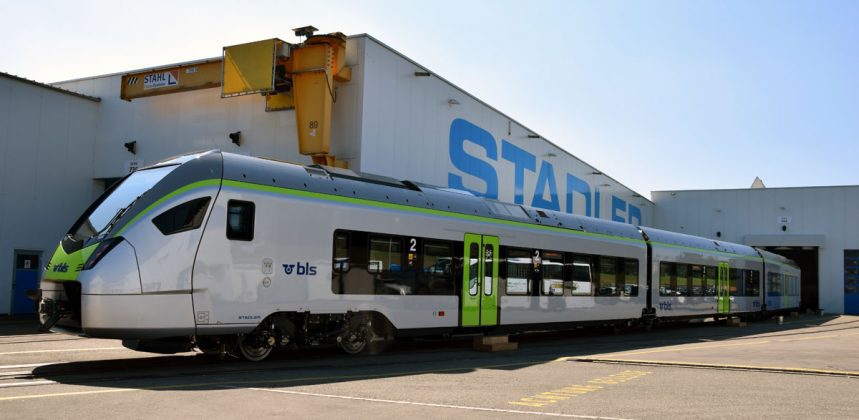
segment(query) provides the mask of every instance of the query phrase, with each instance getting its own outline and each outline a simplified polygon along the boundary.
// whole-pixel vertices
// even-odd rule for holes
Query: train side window
[[[620,288],[618,282],[618,276],[619,272],[618,267],[618,258],[614,257],[601,256],[598,258],[599,262],[598,284],[596,291],[598,296],[620,296]]]
[[[530,251],[521,249],[508,248],[506,262],[506,293],[509,295],[526,295],[530,294],[530,274],[532,270],[532,263]]]
[[[704,296],[704,270],[702,266],[696,265],[692,265],[690,270],[692,282],[689,296]]]
[[[744,270],[744,286],[745,296],[754,297],[758,296],[760,292],[760,282],[759,275],[758,271],[752,270]]]
[[[175,206],[152,219],[153,224],[157,227],[162,234],[167,235],[193,230],[201,227],[206,210],[211,199],[209,196],[192,200]]]
[[[730,296],[742,296],[743,294],[741,289],[743,285],[741,281],[741,270],[732,268],[729,271],[729,290]]]
[[[768,296],[782,296],[782,281],[780,273],[776,273],[770,272],[768,274],[769,278]]]
[[[554,251],[542,251],[542,262],[541,266],[542,282],[541,291],[543,295],[552,296],[562,296],[564,293],[563,268],[563,253]]]
[[[228,210],[226,235],[228,239],[235,240],[252,241],[254,236],[254,228],[255,206],[253,202],[234,200],[228,200]]]
[[[717,296],[717,278],[718,272],[716,267],[710,266],[704,266],[705,274],[705,281],[704,296]]]
[[[639,282],[638,276],[639,274],[639,261],[636,259],[623,259],[623,272],[624,284],[622,292],[623,296],[638,296]]]
[[[333,270],[338,273],[349,271],[350,267],[349,254],[349,234],[344,232],[335,232],[334,249],[334,253]]]
[[[660,262],[660,279],[659,292],[660,296],[676,296],[676,277],[675,272],[676,264],[667,262]]]
[[[573,255],[571,275],[572,283],[572,294],[575,296],[592,296],[592,272],[591,257],[579,255]]]
[[[400,238],[375,236],[370,238],[370,249],[368,265],[368,271],[372,273],[391,272],[400,272],[402,269],[401,258],[402,260],[402,246]]]
[[[452,248],[449,243],[434,242],[426,241],[423,246],[423,261],[421,286],[417,294],[444,295],[452,295],[454,290],[453,269],[454,264],[453,259]]]
[[[689,286],[690,279],[689,276],[689,266],[685,264],[676,264],[675,269],[675,274],[676,274],[674,290],[676,295],[681,296],[688,296],[690,287]]]

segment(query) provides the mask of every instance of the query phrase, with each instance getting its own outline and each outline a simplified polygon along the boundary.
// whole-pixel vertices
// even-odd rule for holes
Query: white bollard
[[[778,316],[778,324],[781,325],[783,324],[783,316]]]

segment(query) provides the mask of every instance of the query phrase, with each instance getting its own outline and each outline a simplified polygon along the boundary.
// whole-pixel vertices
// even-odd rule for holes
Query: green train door
[[[728,263],[719,263],[718,266],[717,289],[717,312],[721,314],[730,313],[730,300],[729,277],[730,269]]]
[[[467,327],[496,325],[498,313],[498,260],[499,242],[498,237],[474,234],[465,234],[464,245],[463,278],[461,297],[461,326]]]

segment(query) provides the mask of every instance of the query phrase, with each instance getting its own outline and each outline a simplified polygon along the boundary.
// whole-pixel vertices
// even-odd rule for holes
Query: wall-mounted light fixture
[[[536,134],[532,133],[530,133],[527,135],[527,139],[528,138],[536,139],[541,137],[540,136]]]
[[[603,173],[599,171],[595,171],[591,172],[591,175],[603,175]]]
[[[557,156],[556,154],[552,152],[548,152],[548,153],[544,155],[544,156],[548,158],[552,158]]]
[[[460,105],[460,103],[458,100],[454,99],[449,99],[447,102],[449,106]]]
[[[241,131],[237,131],[232,133],[231,134],[230,132],[228,136],[232,143],[233,143],[237,146],[241,147]]]
[[[128,142],[124,143],[124,146],[127,150],[129,152],[136,155],[136,141],[130,141],[132,142]]]
[[[414,76],[419,77],[427,77],[431,76],[431,73],[427,71],[415,71],[414,74]]]

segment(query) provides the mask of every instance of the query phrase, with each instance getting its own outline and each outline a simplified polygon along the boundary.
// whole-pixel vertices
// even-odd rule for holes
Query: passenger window
[[[674,289],[678,296],[689,296],[689,266],[685,264],[676,264],[675,269],[676,276],[675,283],[676,285]]]
[[[350,269],[349,252],[349,235],[346,233],[335,233],[334,250],[333,270],[339,273],[348,271]]]
[[[675,264],[666,262],[660,262],[660,282],[659,291],[660,296],[676,296],[676,287],[677,283],[675,275]]]
[[[732,268],[729,271],[729,292],[730,296],[742,296],[743,294],[741,289],[743,285],[740,280],[741,274],[741,270]]]
[[[176,206],[164,212],[152,219],[153,224],[157,227],[162,234],[169,235],[177,233],[196,229],[201,226],[207,208],[210,201],[210,197],[205,197],[192,200]]]
[[[717,267],[707,266],[704,267],[705,271],[705,285],[704,296],[717,296],[717,280],[718,272]]]
[[[484,255],[484,295],[491,296],[493,292],[493,277],[494,273],[493,268],[493,261],[495,253],[494,250],[494,246],[491,244],[486,244],[484,247],[485,254]]]
[[[228,210],[226,235],[228,239],[235,240],[252,241],[254,236],[254,220],[255,206],[252,202],[233,200],[228,201]]]
[[[758,296],[760,292],[760,286],[759,273],[754,270],[744,270],[744,281],[745,285],[744,289],[745,293],[745,296],[754,297]]]
[[[691,276],[692,280],[690,292],[690,296],[704,296],[704,270],[702,266],[692,265],[691,268]]]
[[[592,282],[591,259],[590,257],[576,255],[573,257],[571,279],[572,277],[572,294],[580,296],[592,296]]]
[[[543,251],[541,268],[542,278],[542,295],[561,296],[564,294],[563,275],[563,254],[559,252],[549,251]]]
[[[618,274],[617,265],[618,258],[611,257],[599,256],[599,279],[597,289],[597,296],[620,296],[620,291],[617,281]]]
[[[368,266],[368,271],[372,273],[379,273],[384,271],[395,272],[399,272],[403,269],[401,263],[402,253],[401,240],[388,237],[371,237],[370,242],[370,252]]]
[[[507,253],[506,268],[506,293],[509,295],[521,295],[530,294],[530,275],[532,263],[530,252],[526,250],[516,249],[508,249]]]
[[[442,295],[452,295],[454,290],[453,271],[453,257],[451,245],[447,243],[430,242],[426,242],[423,247],[424,252],[423,257],[423,273],[421,287],[419,287],[418,294]],[[425,289],[426,293],[422,293]]]
[[[624,269],[624,283],[623,296],[638,296],[638,287],[639,261],[634,259],[623,259]]]

